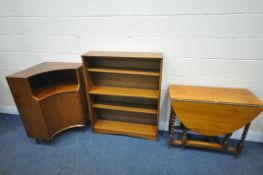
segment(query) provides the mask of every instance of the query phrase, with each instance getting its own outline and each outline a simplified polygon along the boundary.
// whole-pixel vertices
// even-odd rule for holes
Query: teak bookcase
[[[84,74],[86,84],[87,96],[89,104],[90,119],[95,133],[118,134],[144,138],[149,139],[156,140],[157,138],[159,112],[162,69],[162,63],[163,57],[161,53],[146,53],[124,52],[107,52],[91,51],[82,55]]]
[[[28,136],[36,139],[37,143],[40,140],[47,140],[51,141],[54,136],[63,131],[75,127],[86,127],[87,111],[85,110],[86,104],[86,100],[84,95],[82,69],[82,65],[78,63],[45,62],[6,77],[12,94],[15,101]]]

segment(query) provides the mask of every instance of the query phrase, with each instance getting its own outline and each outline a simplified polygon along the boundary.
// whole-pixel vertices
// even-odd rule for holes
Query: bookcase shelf
[[[126,103],[125,105],[121,103],[112,103],[106,102],[102,102],[100,103],[94,103],[92,107],[95,108],[107,109],[116,110],[125,111],[134,112],[143,113],[152,114],[156,114],[156,115],[158,114],[158,110],[151,108],[146,108],[140,105],[140,108],[139,105],[130,105],[129,103],[129,107]]]
[[[118,134],[144,138],[149,139],[156,140],[158,136],[157,134],[159,117],[160,96],[162,69],[162,61],[163,57],[161,53],[146,53],[124,52],[100,52],[92,51],[84,54],[82,56],[87,95],[91,124],[92,122],[93,131],[97,133],[114,134]]]
[[[146,89],[128,88],[111,87],[99,86],[94,86],[87,92],[90,94],[94,94],[109,95],[116,96],[133,97],[138,97],[145,98],[158,99],[159,97],[159,92],[158,90]]]
[[[97,120],[94,126],[94,130],[99,133],[104,133],[119,134],[123,134],[133,136],[146,138],[151,139],[155,139],[156,137],[157,127],[154,125],[139,124],[122,122],[105,120]]]
[[[110,73],[119,74],[124,74],[137,75],[154,76],[160,76],[160,72],[151,71],[141,70],[129,69],[117,68],[113,68],[97,67],[91,67],[93,68],[88,68],[87,71],[92,72]]]

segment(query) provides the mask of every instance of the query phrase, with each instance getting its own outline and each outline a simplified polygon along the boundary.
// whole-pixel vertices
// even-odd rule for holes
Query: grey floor
[[[124,175],[128,174],[135,175],[154,175],[167,174],[189,175],[193,174],[198,175],[206,174],[221,175],[263,175],[263,144],[246,142],[244,151],[239,159],[237,159],[231,155],[208,151],[193,149],[187,149],[183,150],[179,148],[168,149],[168,136],[167,132],[160,132],[158,142],[150,141],[122,136],[118,136],[97,134],[93,134],[90,128],[84,129],[73,129],[59,135],[50,145],[44,142],[36,145],[33,139],[27,138],[21,122],[17,115],[0,114],[0,175],[18,174],[27,175],[51,175],[55,174],[70,175],[96,175]]]

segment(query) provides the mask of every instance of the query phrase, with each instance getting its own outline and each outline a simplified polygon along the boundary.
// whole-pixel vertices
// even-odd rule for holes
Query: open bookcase
[[[82,55],[84,74],[86,84],[87,96],[89,106],[90,118],[94,132],[98,133],[119,134],[156,140],[157,138],[160,100],[161,77],[162,73],[162,61],[163,57],[161,53],[146,53],[124,52],[109,52],[91,51]]]

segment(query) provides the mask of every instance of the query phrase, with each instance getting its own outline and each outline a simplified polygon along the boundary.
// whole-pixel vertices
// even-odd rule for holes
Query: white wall
[[[160,126],[162,130],[167,128],[169,105],[167,94],[167,86],[172,83],[199,85],[204,85],[248,88],[263,100],[263,0],[257,0],[124,0],[26,0],[0,0],[0,106],[0,112],[17,113],[4,76],[44,61],[57,61],[80,62],[80,54],[90,50],[135,51],[144,51],[163,52],[165,56],[163,78],[161,117]],[[263,114],[253,122],[248,139],[256,141],[263,141]],[[235,136],[239,135],[238,131]]]

